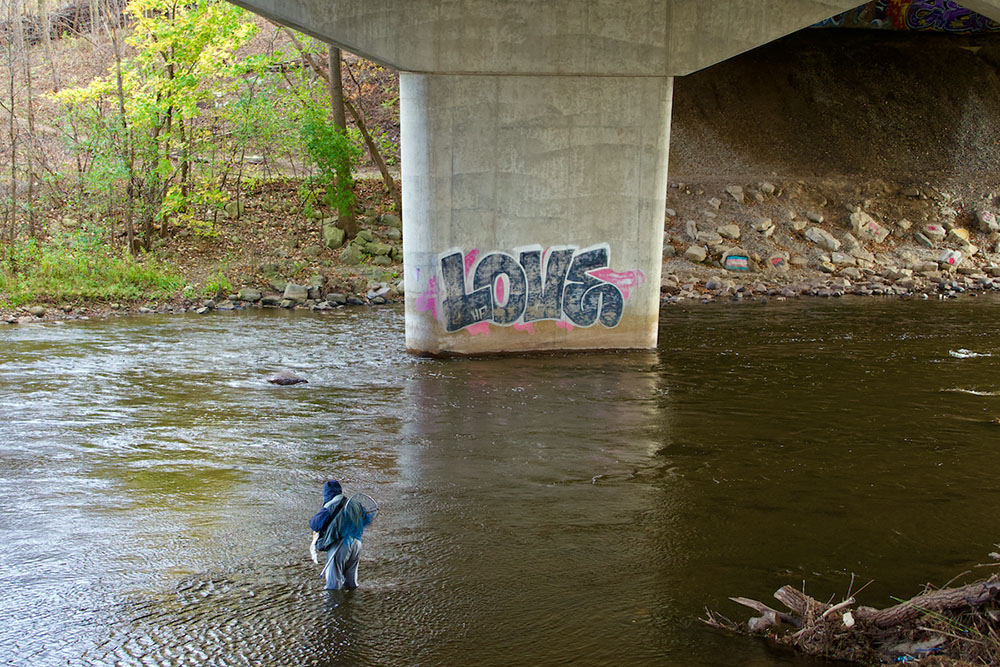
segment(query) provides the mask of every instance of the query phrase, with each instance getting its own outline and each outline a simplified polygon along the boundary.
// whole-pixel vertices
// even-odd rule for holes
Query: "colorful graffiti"
[[[814,27],[870,28],[890,30],[943,32],[965,34],[1000,31],[1000,24],[962,6],[958,0],[878,0],[837,15],[818,24]]]
[[[438,256],[437,276],[430,279],[427,290],[416,298],[416,308],[422,312],[430,311],[449,333],[465,330],[474,335],[488,333],[491,325],[512,327],[516,330],[534,333],[534,322],[555,321],[560,328],[589,327],[599,324],[610,329],[619,325],[631,293],[645,283],[645,274],[637,269],[618,273],[610,268],[610,245],[601,244],[583,249],[571,245],[544,249],[538,246],[516,249],[512,253],[451,250]]]

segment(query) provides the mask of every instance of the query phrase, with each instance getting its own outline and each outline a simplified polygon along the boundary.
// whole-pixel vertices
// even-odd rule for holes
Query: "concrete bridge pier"
[[[656,342],[672,86],[672,76],[603,76],[422,74],[402,72],[400,85],[407,349],[417,353],[436,354],[568,349],[651,348]]]

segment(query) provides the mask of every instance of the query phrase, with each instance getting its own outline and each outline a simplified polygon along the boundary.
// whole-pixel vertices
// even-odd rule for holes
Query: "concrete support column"
[[[672,77],[469,75],[402,73],[400,86],[407,349],[418,354],[476,354],[543,350],[652,348],[656,346],[672,87]]]

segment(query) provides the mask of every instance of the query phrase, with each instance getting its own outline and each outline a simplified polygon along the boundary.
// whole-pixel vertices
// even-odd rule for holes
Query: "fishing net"
[[[376,501],[370,495],[359,493],[352,496],[348,501],[342,512],[342,517],[340,521],[340,538],[348,543],[355,539],[361,540],[364,529],[374,521],[378,508]]]

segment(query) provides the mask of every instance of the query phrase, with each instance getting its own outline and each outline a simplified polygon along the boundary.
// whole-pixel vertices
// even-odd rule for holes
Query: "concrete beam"
[[[360,55],[401,70],[430,73],[635,76],[672,76],[690,73],[856,6],[856,0],[329,0],[232,0],[237,4]]]

